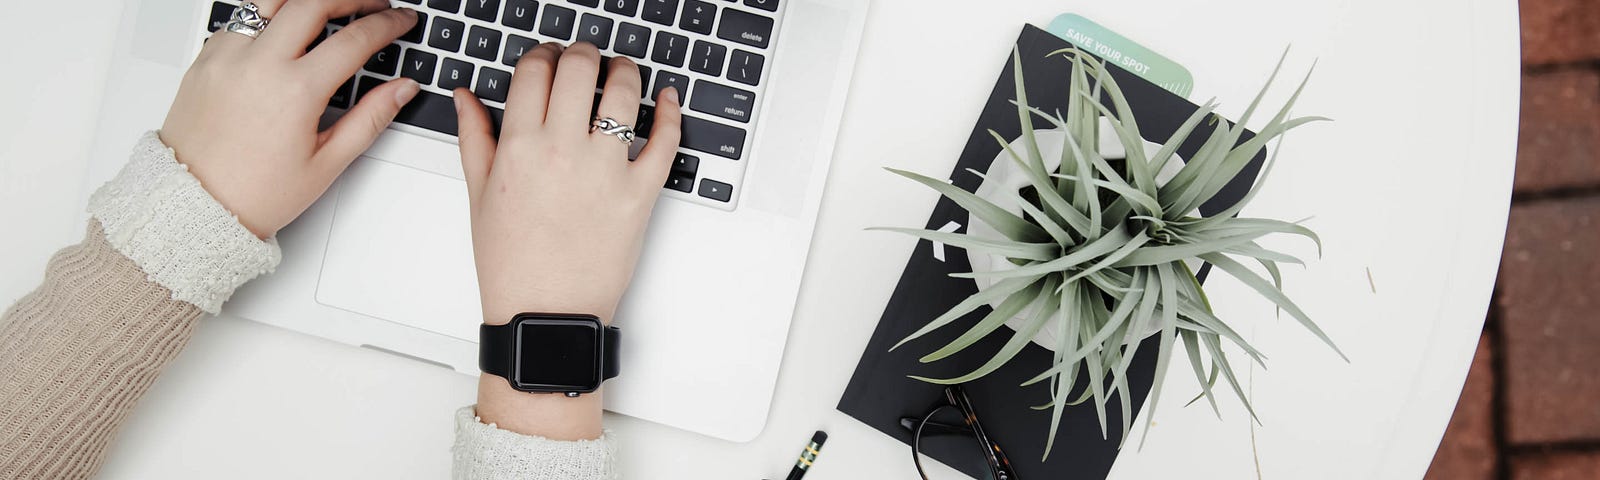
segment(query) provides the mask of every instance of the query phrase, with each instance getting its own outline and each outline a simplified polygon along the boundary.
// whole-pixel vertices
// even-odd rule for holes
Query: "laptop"
[[[331,101],[325,121],[331,121],[371,86],[402,75],[418,80],[423,90],[391,127],[305,215],[278,235],[285,259],[274,273],[249,283],[225,306],[224,313],[418,361],[477,374],[477,327],[482,321],[472,256],[467,202],[456,143],[451,88],[467,85],[498,115],[516,58],[539,43],[589,41],[609,57],[623,56],[638,62],[646,93],[636,130],[647,140],[653,92],[670,85],[686,93],[683,137],[671,176],[661,192],[636,275],[614,322],[628,333],[621,376],[607,384],[606,407],[615,412],[731,441],[750,441],[764,429],[868,5],[861,0],[399,0],[422,14],[417,27],[370,59]],[[159,127],[184,71],[209,34],[226,22],[235,0],[146,0],[126,3],[85,189],[92,189],[117,173],[139,133]],[[334,36],[350,19],[336,19],[324,32]]]

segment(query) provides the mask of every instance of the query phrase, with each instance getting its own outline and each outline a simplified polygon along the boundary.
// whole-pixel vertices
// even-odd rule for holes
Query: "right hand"
[[[590,313],[609,323],[632,275],[648,219],[669,172],[679,140],[680,107],[674,91],[660,94],[651,137],[635,162],[628,161],[628,147],[613,136],[590,131],[593,90],[600,68],[610,68],[598,114],[626,125],[635,125],[642,88],[636,64],[620,56],[603,65],[597,48],[582,41],[564,50],[547,42],[525,54],[518,63],[511,83],[501,138],[496,143],[486,111],[468,89],[456,89],[461,156],[470,199],[473,242],[485,323],[504,324],[519,312]]]
[[[564,50],[546,42],[520,58],[511,84],[500,140],[495,140],[487,111],[468,89],[455,90],[462,164],[469,196],[475,260],[486,324],[504,324],[520,312],[590,313],[609,323],[632,275],[648,220],[671,167],[680,138],[680,105],[675,89],[659,94],[651,137],[634,163],[627,160],[628,148],[614,136],[589,132],[593,93],[600,67],[610,69],[597,115],[634,126],[642,87],[635,63],[618,56],[605,66],[595,46],[580,42]],[[502,377],[480,376],[477,416],[508,431],[560,440],[594,439],[601,435],[601,390],[571,399],[559,394],[529,394],[513,390]]]

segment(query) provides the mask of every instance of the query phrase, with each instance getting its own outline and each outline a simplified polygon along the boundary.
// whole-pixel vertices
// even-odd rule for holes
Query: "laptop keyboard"
[[[676,86],[684,103],[682,141],[663,194],[731,211],[748,161],[748,148],[777,25],[780,0],[400,0],[395,3],[417,9],[420,18],[414,28],[370,58],[358,74],[343,85],[328,103],[331,108],[346,109],[375,86],[402,75],[422,84],[422,91],[395,119],[399,129],[427,135],[456,136],[456,116],[450,91],[467,86],[485,102],[498,130],[514,66],[522,54],[543,42],[591,42],[607,57],[625,56],[638,63],[644,93],[634,130],[639,138],[649,138],[657,91]],[[236,3],[217,1],[212,4],[207,32],[215,32],[225,24]],[[329,22],[318,42],[350,23],[349,17]],[[596,89],[604,85],[605,68]]]

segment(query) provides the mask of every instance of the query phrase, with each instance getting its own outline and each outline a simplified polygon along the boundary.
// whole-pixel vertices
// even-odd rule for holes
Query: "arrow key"
[[[728,184],[709,179],[702,179],[699,190],[699,195],[703,197],[708,198],[722,202],[729,202],[731,198],[732,186]]]

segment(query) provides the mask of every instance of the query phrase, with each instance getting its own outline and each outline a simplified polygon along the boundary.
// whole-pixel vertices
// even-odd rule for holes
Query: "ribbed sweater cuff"
[[[276,239],[260,240],[209,194],[152,130],[139,139],[128,163],[117,176],[95,192],[89,203],[89,213],[100,222],[110,245],[138,265],[148,275],[148,280],[172,290],[172,299],[188,302],[209,313],[216,313],[236,288],[258,275],[272,271],[282,258]]]
[[[619,476],[613,463],[617,448],[609,430],[596,440],[561,441],[516,433],[500,429],[495,424],[484,424],[475,413],[475,405],[460,408],[455,414],[456,434],[453,450],[453,476],[457,479],[511,479],[610,480]]]

